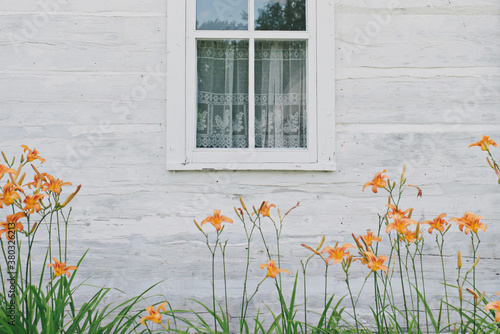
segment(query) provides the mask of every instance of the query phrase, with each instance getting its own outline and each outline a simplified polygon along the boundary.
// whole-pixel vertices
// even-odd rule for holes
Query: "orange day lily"
[[[490,310],[494,310],[496,311],[495,318],[495,322],[500,322],[500,300],[492,302],[491,302],[486,305],[485,308],[486,311]],[[496,294],[500,296],[500,292]]]
[[[18,190],[22,192],[24,192],[22,188],[11,183],[6,183],[3,189],[3,194],[1,198],[0,196],[0,208],[2,208],[2,201],[4,203],[3,204],[10,205],[14,203],[14,201],[20,199],[19,193],[15,191]]]
[[[331,258],[333,260],[333,264],[337,263],[341,263],[344,257],[346,257],[350,255],[346,250],[349,248],[354,248],[354,246],[348,243],[344,243],[341,247],[337,247],[337,243],[334,248],[328,246],[324,248],[321,252],[322,253],[326,252],[330,256],[325,259],[326,264],[330,265],[329,261],[330,261]]]
[[[31,214],[35,212],[39,212],[41,209],[41,205],[40,201],[43,197],[47,196],[39,193],[32,196],[26,196],[25,200],[22,202],[26,205],[25,206],[22,210],[23,210]]]
[[[377,194],[377,188],[382,188],[386,187],[387,183],[385,179],[389,180],[389,177],[386,175],[382,175],[382,173],[386,173],[386,172],[385,168],[382,172],[378,172],[375,176],[372,181],[365,183],[363,187],[363,192],[366,187],[371,186],[372,186],[372,191]]]
[[[431,226],[428,230],[428,233],[433,233],[431,232],[435,229],[441,232],[445,232],[445,227],[450,224],[444,219],[443,218],[448,215],[446,213],[442,213],[437,217],[432,220],[426,220],[421,223],[423,224],[427,224]]]
[[[72,185],[72,183],[68,182],[63,182],[62,180],[56,179],[51,175],[46,175],[48,182],[44,184],[45,189],[44,187],[43,191],[47,191],[57,193],[55,194],[60,195],[61,191],[61,187],[65,185]]]
[[[213,216],[209,216],[201,222],[201,226],[207,223],[211,223],[216,229],[218,231],[220,231],[222,226],[221,225],[222,222],[233,223],[232,219],[229,218],[225,216],[221,216],[220,214],[221,210],[214,210]]]
[[[14,239],[14,233],[17,231],[23,231],[25,227],[21,224],[23,223],[18,222],[19,219],[26,216],[24,212],[20,212],[11,215],[7,215],[6,220],[6,222],[0,222],[0,227],[4,228],[0,231],[0,238],[3,233],[6,233],[6,236],[9,241],[13,241]]]
[[[388,204],[385,206],[390,207],[388,208],[392,210],[387,213],[388,217],[392,218],[398,216],[396,217],[405,218],[410,218],[413,211],[413,208],[410,208],[406,210],[402,211],[398,209],[395,205],[391,204]]]
[[[357,240],[362,239],[364,242],[366,246],[370,247],[374,241],[377,242],[383,241],[382,240],[382,238],[378,236],[375,236],[374,232],[370,231],[367,231],[367,234],[364,236],[360,236],[356,237]]]
[[[148,306],[145,310],[150,314],[147,316],[145,316],[140,319],[140,323],[145,326],[146,326],[145,321],[148,320],[152,321],[158,324],[161,324],[161,315],[160,311],[165,312],[165,308],[164,306],[169,304],[167,302],[163,302],[155,310],[153,306]]]
[[[416,241],[421,239],[422,235],[419,230],[414,231],[410,231],[408,230],[403,236],[404,240],[406,240],[406,242],[411,243],[409,244],[416,242]]]
[[[478,146],[480,147],[482,151],[488,151],[489,149],[489,145],[491,145],[495,147],[497,146],[496,142],[491,139],[489,139],[489,136],[485,136],[483,135],[482,139],[479,141],[470,145],[469,144],[469,148],[473,146]]]
[[[47,267],[53,267],[54,274],[54,278],[60,276],[64,274],[66,274],[69,279],[70,276],[69,270],[75,270],[78,268],[75,266],[69,266],[65,267],[66,263],[59,262],[58,260],[53,257],[52,256],[52,260],[56,263],[52,264],[51,262]]]
[[[488,226],[480,222],[482,216],[478,215],[476,215],[470,212],[466,212],[462,218],[455,217],[449,220],[452,221],[456,221],[459,226],[460,231],[463,231],[464,226],[465,228],[465,234],[468,234],[470,230],[471,231],[476,234],[477,234],[478,230],[486,231],[487,227]]]
[[[368,268],[372,269],[372,271],[379,271],[377,270],[387,271],[388,267],[383,264],[388,260],[388,257],[383,255],[377,257],[374,253],[368,251],[363,254],[365,258],[362,258],[361,261],[363,264],[367,264]]]
[[[281,269],[277,267],[274,260],[267,260],[268,264],[262,264],[260,265],[260,269],[262,269],[267,268],[267,272],[266,277],[268,277],[275,278],[279,273],[284,272],[290,274],[290,272],[289,271],[285,269]]]
[[[33,161],[37,159],[40,160],[41,163],[45,162],[46,160],[38,155],[40,153],[35,149],[31,150],[25,145],[21,145],[21,146],[24,150],[24,152],[28,151],[27,157],[27,162],[29,162]]]
[[[268,202],[266,201],[264,202],[263,202],[258,212],[262,217],[270,217],[270,212],[269,212],[271,207],[277,208],[276,207],[274,204],[268,204]]]
[[[41,173],[39,174],[35,174],[34,177],[34,181],[29,183],[27,183],[23,186],[27,186],[30,190],[32,187],[36,188],[39,184],[41,182],[47,182],[47,176],[50,174],[46,173]]]
[[[388,224],[386,228],[386,233],[388,233],[393,230],[395,230],[399,233],[404,235],[405,234],[409,231],[407,227],[411,224],[412,220],[407,218],[403,218],[398,216],[394,216],[393,221],[393,222]]]
[[[4,165],[0,165],[0,179],[2,178],[5,173],[14,174],[18,173],[17,172],[16,170],[9,168],[8,167]]]

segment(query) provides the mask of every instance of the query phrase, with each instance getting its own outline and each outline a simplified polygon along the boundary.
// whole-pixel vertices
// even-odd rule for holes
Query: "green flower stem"
[[[325,309],[327,304],[327,300],[328,282],[328,270],[329,266],[326,262],[325,267],[325,277],[324,282],[325,280],[324,293],[324,307]]]
[[[405,314],[406,327],[408,330],[409,326],[408,309],[407,305],[405,288],[404,284],[402,268],[402,263],[400,245],[400,240],[398,239],[396,243],[397,245],[397,252],[399,264],[400,275],[400,279],[402,291]]]
[[[225,252],[228,240],[226,240],[223,247],[220,247],[221,253],[222,253],[223,267],[224,283],[224,287],[225,295],[224,293],[225,301],[225,306],[226,318],[229,318],[228,306],[227,287],[226,265],[225,258]]]
[[[443,251],[444,245],[444,233],[440,231],[441,241],[440,243],[438,239],[439,235],[436,235],[436,241],[440,254],[441,263],[443,280],[444,289],[445,293],[445,297],[447,314],[447,322],[449,325],[450,321],[450,315],[448,297],[447,288],[446,273],[444,259]]]
[[[359,328],[356,311],[356,305],[355,305],[352,293],[349,282],[349,274],[347,268],[343,268],[345,273],[345,280],[348,290],[350,296],[351,304],[353,308],[354,317],[356,326],[356,333],[360,334],[359,333]]]

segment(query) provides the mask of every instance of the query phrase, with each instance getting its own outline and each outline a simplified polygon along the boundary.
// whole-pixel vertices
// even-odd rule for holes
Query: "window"
[[[334,67],[333,0],[167,0],[167,170],[230,169],[334,170],[334,158],[335,117],[334,112]]]

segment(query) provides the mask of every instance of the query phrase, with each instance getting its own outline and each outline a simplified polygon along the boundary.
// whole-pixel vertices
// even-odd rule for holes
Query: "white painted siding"
[[[500,189],[480,150],[467,147],[486,133],[500,142],[500,4],[498,0],[336,1],[336,93],[336,155],[338,172],[166,172],[166,115],[165,60],[166,40],[171,32],[166,32],[166,8],[164,0],[62,1],[0,1],[0,149],[10,155],[19,153],[21,143],[36,147],[47,160],[45,170],[83,187],[74,204],[70,244],[74,261],[87,249],[91,248],[79,276],[93,275],[92,284],[114,286],[134,295],[157,281],[165,280],[155,291],[165,296],[176,309],[193,306],[186,298],[197,298],[209,304],[209,257],[192,219],[202,220],[216,208],[237,219],[232,212],[240,196],[257,207],[263,199],[287,209],[299,201],[302,205],[290,215],[283,234],[283,265],[293,273],[300,267],[299,260],[309,255],[299,243],[315,245],[324,233],[328,244],[350,240],[350,233],[360,234],[376,227],[378,213],[383,212],[386,196],[361,191],[362,185],[385,167],[396,178],[405,162],[410,183],[421,186],[425,196],[417,201],[411,194],[403,203],[415,208],[415,217],[428,219],[447,211],[449,218],[470,211],[481,214],[489,228],[482,238],[481,289],[492,295],[499,290]],[[245,248],[241,225],[227,227],[231,303],[237,304],[240,296],[239,273]],[[454,268],[456,250],[469,239],[455,231],[449,244],[450,270]],[[261,252],[253,254],[252,284],[256,284],[264,274],[257,266],[267,260]],[[331,292],[346,293],[338,268],[331,270]],[[311,283],[322,286],[321,263],[311,265]],[[321,305],[321,288],[310,289],[313,305]],[[255,301],[276,302],[265,297],[272,285],[263,286]],[[365,270],[358,266],[359,280],[353,273],[354,287],[361,286]],[[39,3],[49,3],[48,12]]]

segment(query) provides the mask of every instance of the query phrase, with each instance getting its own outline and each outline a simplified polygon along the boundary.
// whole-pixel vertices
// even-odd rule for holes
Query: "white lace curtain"
[[[307,148],[306,79],[306,41],[255,41],[255,147],[260,148]],[[198,101],[197,124],[197,147],[214,148],[244,148],[248,146],[248,41],[206,40],[199,40],[197,44],[198,60]]]

